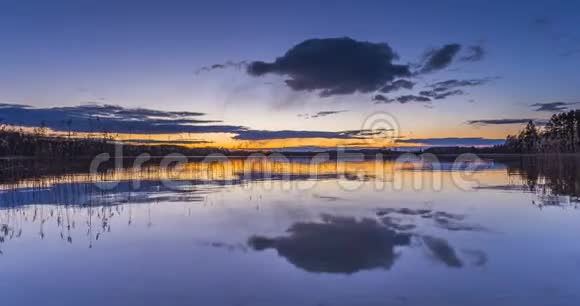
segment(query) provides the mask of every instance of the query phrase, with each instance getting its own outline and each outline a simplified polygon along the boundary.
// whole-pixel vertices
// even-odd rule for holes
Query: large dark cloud
[[[525,124],[531,121],[535,122],[537,124],[541,125],[545,124],[546,120],[541,119],[523,118],[507,118],[505,119],[486,119],[472,120],[468,120],[466,123],[470,125],[504,125],[521,124]]]
[[[424,138],[402,139],[397,139],[395,143],[412,144],[421,144],[431,146],[489,146],[502,144],[506,141],[503,139],[493,139],[478,137],[468,137],[464,138],[458,137],[448,137],[446,138]]]
[[[359,92],[366,93],[376,91],[391,82],[398,77],[405,77],[411,74],[408,65],[399,65],[392,63],[399,57],[387,43],[375,43],[355,40],[347,37],[342,38],[309,39],[294,46],[283,55],[273,62],[255,61],[248,64],[247,71],[251,76],[262,76],[268,74],[275,74],[287,76],[286,84],[295,91],[308,91],[319,90],[321,96],[348,94]]]
[[[428,91],[424,90],[420,96],[407,94],[392,99],[380,94],[386,94],[404,89],[411,90],[416,86],[416,79],[420,74],[437,71],[445,68],[456,61],[472,62],[481,60],[487,52],[481,45],[472,45],[464,48],[461,44],[453,43],[427,51],[415,71],[410,71],[410,65],[393,63],[399,58],[396,52],[386,43],[376,43],[365,41],[358,41],[348,37],[336,38],[308,39],[292,47],[284,54],[273,61],[231,62],[203,67],[199,71],[208,71],[233,67],[245,67],[248,74],[257,77],[272,74],[284,76],[286,84],[294,91],[316,91],[323,97],[348,94],[376,92],[372,99],[379,103],[391,103],[426,102],[443,99],[449,96],[463,94],[458,90],[450,90],[454,87],[473,86],[482,84],[488,80],[449,80],[456,83],[442,83]],[[449,92],[441,92],[447,87]]]
[[[558,112],[567,110],[571,106],[573,105],[580,104],[580,102],[549,102],[547,103],[536,103],[531,105],[531,107],[536,108],[533,110],[540,112]]]
[[[93,132],[127,133],[144,134],[179,133],[234,133],[246,129],[242,126],[216,125],[220,121],[200,119],[205,113],[183,111],[179,112],[154,110],[141,108],[125,108],[120,106],[91,104],[69,107],[36,108],[26,105],[0,104],[0,123],[28,127],[36,127],[43,126],[58,131]]]
[[[248,239],[248,246],[257,251],[272,249],[297,267],[306,271],[316,273],[337,273],[350,274],[361,271],[375,269],[390,269],[399,257],[396,248],[413,246],[412,239],[417,238],[421,242],[427,254],[437,261],[451,268],[459,268],[465,265],[453,247],[445,239],[413,233],[417,224],[423,224],[426,218],[463,218],[459,215],[426,210],[403,209],[388,209],[376,214],[379,218],[366,218],[358,219],[351,217],[343,217],[328,215],[323,215],[319,222],[304,222],[296,223],[287,230],[288,235],[275,237],[253,236]],[[475,257],[474,264],[480,266],[485,264],[486,254],[482,251],[475,251],[468,255]]]
[[[449,66],[453,61],[461,49],[461,44],[448,44],[438,49],[433,49],[427,52],[424,58],[424,63],[420,71],[423,73],[427,73],[443,69]]]
[[[395,251],[396,246],[409,246],[411,242],[411,234],[400,233],[372,219],[357,220],[349,217],[323,216],[322,221],[318,223],[296,223],[288,230],[289,236],[273,237],[254,236],[250,238],[248,243],[253,249],[258,250],[274,249],[294,265],[306,271],[318,273],[338,273],[351,274],[359,271],[379,268],[390,269],[399,255]]]

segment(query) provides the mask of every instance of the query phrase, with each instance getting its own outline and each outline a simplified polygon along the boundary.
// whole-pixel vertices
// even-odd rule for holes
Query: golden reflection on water
[[[475,179],[487,183],[506,183],[507,174],[504,169],[489,169],[473,172],[460,170],[439,171],[422,168],[422,164],[415,162],[398,163],[394,160],[341,161],[301,159],[284,160],[265,158],[252,158],[248,159],[235,159],[207,161],[194,161],[178,165],[172,164],[165,168],[158,165],[128,168],[114,168],[99,172],[71,173],[53,176],[36,177],[21,180],[15,183],[0,185],[0,190],[10,190],[24,188],[43,188],[52,186],[56,184],[73,184],[103,182],[138,181],[170,181],[223,182],[232,182],[240,180],[302,180],[311,179],[315,180],[324,179],[372,180],[387,182],[392,181],[396,178],[406,179],[425,180],[429,183],[448,175],[441,173],[457,173],[468,179]]]

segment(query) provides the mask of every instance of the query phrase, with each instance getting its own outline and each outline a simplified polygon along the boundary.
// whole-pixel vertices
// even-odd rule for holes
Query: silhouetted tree
[[[509,135],[504,146],[505,151],[517,153],[571,153],[580,152],[580,110],[573,110],[571,111],[554,114],[542,129],[538,129],[531,120],[522,131],[517,136]]]

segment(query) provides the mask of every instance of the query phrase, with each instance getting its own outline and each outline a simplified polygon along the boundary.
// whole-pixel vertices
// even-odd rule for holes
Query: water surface
[[[426,164],[398,167],[391,161],[348,162],[341,165],[328,161],[311,165],[309,160],[299,159],[288,162],[267,159],[213,163],[192,162],[178,171],[161,171],[153,167],[140,171],[120,170],[98,175],[81,173],[22,178],[0,186],[0,289],[3,305],[350,305],[577,305],[580,301],[580,211],[578,207],[580,163],[576,157],[519,158],[496,160],[469,170],[444,165],[438,169]]]

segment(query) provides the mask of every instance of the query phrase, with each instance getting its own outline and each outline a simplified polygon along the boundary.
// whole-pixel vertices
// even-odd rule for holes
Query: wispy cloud
[[[432,88],[437,91],[445,91],[461,87],[470,87],[483,85],[488,83],[495,78],[482,78],[480,79],[468,79],[464,80],[452,79],[429,84],[428,87]]]
[[[223,69],[232,68],[241,69],[247,67],[248,63],[247,61],[242,61],[236,62],[232,61],[228,61],[224,63],[214,64],[208,66],[204,66],[200,68],[194,73],[199,74],[206,72],[210,72],[210,71]]]
[[[461,95],[465,94],[462,90],[456,89],[458,90],[454,90],[445,92],[439,92],[434,90],[428,91],[421,91],[419,95],[431,98],[435,100],[439,100],[444,99],[450,96]]]
[[[452,63],[454,59],[461,49],[461,45],[456,43],[452,44],[447,44],[440,48],[436,49],[432,49],[426,52],[423,65],[420,71],[422,73],[427,73],[443,69],[447,67]]]
[[[549,102],[547,103],[539,103],[531,104],[530,106],[536,109],[533,110],[540,112],[558,112],[567,110],[570,106],[580,104],[580,102]]]
[[[479,86],[489,83],[493,78],[483,78],[481,79],[470,79],[462,80],[452,79],[438,82],[427,85],[429,89],[427,90],[420,91],[420,95],[428,97],[437,100],[444,99],[450,96],[461,95],[466,93],[462,90],[457,88]]]
[[[532,23],[534,30],[543,35],[549,40],[552,47],[556,50],[560,50],[559,55],[563,57],[571,57],[580,54],[580,37],[576,31],[574,31],[558,22],[560,20],[544,17],[533,18]]]
[[[298,114],[298,117],[301,117],[307,119],[325,117],[335,115],[346,112],[349,112],[346,110],[338,110],[334,111],[322,111],[312,114],[305,113],[303,114]]]
[[[202,119],[206,114],[198,112],[178,111],[164,111],[141,108],[129,108],[113,105],[88,104],[79,106],[65,107],[37,108],[25,105],[0,104],[0,123],[29,127],[36,127],[43,126],[58,131],[95,132],[127,133],[142,134],[185,133],[233,133],[245,129],[243,126],[215,125],[222,121]]]
[[[366,130],[322,131],[302,130],[298,131],[290,130],[255,130],[247,127],[235,125],[215,125],[222,121],[212,120],[203,120],[198,117],[206,116],[202,112],[185,112],[163,111],[148,109],[134,109],[111,105],[98,105],[94,104],[71,107],[35,108],[26,105],[0,104],[0,123],[5,124],[29,127],[46,127],[58,131],[119,133],[146,134],[187,133],[193,134],[218,133],[232,134],[234,140],[266,140],[300,138],[351,139],[365,139],[377,137],[387,137],[390,130],[382,129]],[[149,140],[141,137],[123,141],[137,143],[155,143],[196,144],[205,143],[205,140]],[[337,111],[321,111],[314,115],[318,117],[329,116],[346,111],[341,110]]]
[[[383,93],[388,93],[396,91],[403,89],[409,89],[407,90],[413,89],[416,83],[408,80],[400,79],[389,83],[379,90]]]
[[[401,104],[412,103],[426,103],[431,101],[431,98],[426,96],[409,94],[410,95],[405,95],[399,96],[395,98],[389,98],[383,95],[379,94],[378,94],[373,97],[373,101],[375,101],[375,104],[386,104],[390,103],[397,102]]]
[[[287,130],[271,131],[273,130],[249,130],[236,132],[238,135],[234,136],[233,139],[240,140],[265,140],[282,139],[305,138],[315,138],[338,139],[367,139],[382,136],[388,137],[387,133],[392,130],[380,129],[370,130],[364,129],[362,130],[350,130],[333,132],[331,131]]]
[[[143,139],[125,139],[117,141],[122,143],[141,144],[160,144],[181,145],[205,144],[209,144],[213,143],[213,142],[205,140],[163,140]]]
[[[503,139],[494,139],[478,137],[469,137],[465,138],[457,137],[449,137],[445,138],[422,138],[402,139],[398,139],[394,142],[398,143],[409,144],[420,144],[430,146],[489,146],[502,144],[506,141]]]
[[[461,57],[461,60],[464,61],[473,62],[482,60],[486,55],[487,53],[483,46],[479,45],[472,45],[474,46],[469,46],[467,50],[467,54]]]
[[[476,125],[474,126],[483,125],[506,125],[521,124],[525,124],[531,121],[539,125],[544,125],[547,121],[543,119],[523,118],[505,118],[503,119],[488,119],[468,120],[466,123],[470,125]]]

